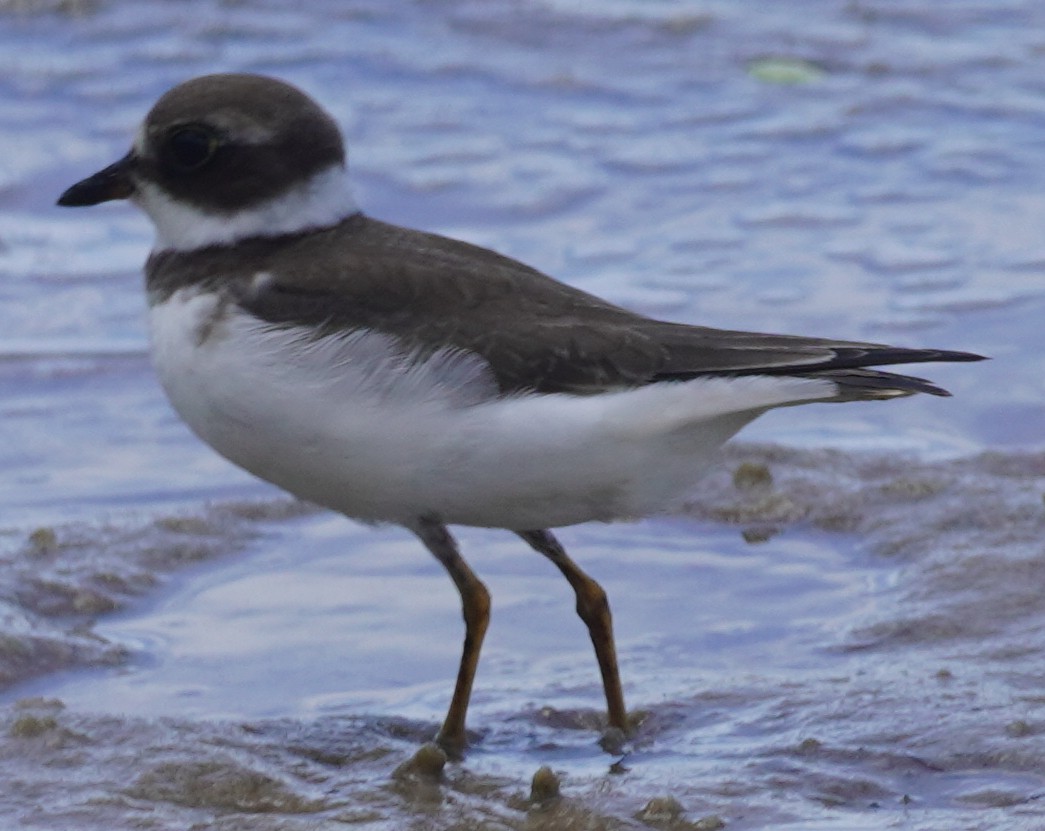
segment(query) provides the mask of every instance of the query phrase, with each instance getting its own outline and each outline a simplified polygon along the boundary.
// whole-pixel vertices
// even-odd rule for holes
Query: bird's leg
[[[453,756],[459,756],[466,744],[465,721],[475,674],[482,644],[489,622],[491,604],[489,592],[460,555],[455,541],[444,524],[430,518],[420,518],[412,529],[448,572],[460,593],[465,627],[464,645],[454,692],[446,717],[436,739],[437,743]]]
[[[606,594],[602,587],[575,564],[554,536],[547,529],[515,532],[534,549],[551,560],[566,578],[575,592],[577,613],[589,630],[602,678],[608,710],[608,724],[625,732],[629,729],[619,673],[612,626],[612,618]]]

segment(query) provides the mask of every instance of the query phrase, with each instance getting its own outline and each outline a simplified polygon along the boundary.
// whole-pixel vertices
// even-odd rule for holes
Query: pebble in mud
[[[35,738],[58,728],[57,720],[52,716],[38,716],[29,714],[20,716],[14,721],[9,729],[8,734],[11,738]]]
[[[766,465],[756,462],[743,462],[736,467],[733,476],[733,485],[739,491],[746,492],[771,489],[773,483],[773,478],[769,469]]]
[[[410,778],[419,778],[429,780],[439,779],[442,775],[448,760],[446,753],[434,743],[430,742],[421,746],[411,758],[397,767],[393,775],[395,779]]]
[[[744,542],[753,545],[767,542],[781,532],[779,528],[772,526],[755,526],[741,530],[741,535]]]
[[[31,556],[43,556],[52,552],[57,548],[58,544],[57,535],[54,529],[47,527],[39,527],[28,535],[28,554]]]
[[[656,797],[650,800],[638,814],[638,818],[645,822],[651,822],[661,824],[667,822],[674,822],[681,818],[684,812],[683,806],[673,797]]]
[[[560,797],[561,783],[559,778],[548,766],[543,766],[537,770],[532,779],[530,797],[530,802],[536,805],[543,805]]]
[[[26,713],[18,716],[12,721],[7,731],[7,737],[15,743],[22,741],[32,742],[43,753],[60,753],[65,750],[81,746],[87,740],[86,736],[63,725],[54,714]]]
[[[292,775],[273,775],[241,762],[230,755],[220,754],[204,759],[181,759],[161,762],[148,766],[128,789],[128,793],[138,800],[166,802],[187,807],[221,812],[303,814],[320,811],[324,803],[308,798],[297,790],[299,784]]]
[[[694,822],[684,819],[685,809],[678,800],[670,796],[663,796],[650,799],[641,811],[636,814],[636,818],[642,822],[655,828],[670,829],[685,829],[685,831],[718,831],[725,827],[725,823],[718,815],[710,815]]]

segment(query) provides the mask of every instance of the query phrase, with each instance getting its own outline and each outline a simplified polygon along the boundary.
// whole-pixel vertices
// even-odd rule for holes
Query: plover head
[[[119,161],[68,189],[58,201],[63,206],[86,206],[116,199],[130,199],[144,210],[156,226],[158,250],[190,250],[217,245],[227,245],[251,237],[289,234],[333,225],[357,211],[349,190],[343,141],[335,121],[309,97],[288,83],[261,76],[240,74],[216,74],[193,79],[170,90],[153,107],[142,124],[130,152]]]

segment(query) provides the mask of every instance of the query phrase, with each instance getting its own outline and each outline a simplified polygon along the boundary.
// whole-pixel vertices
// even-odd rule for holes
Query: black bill
[[[135,188],[131,175],[135,157],[132,152],[113,164],[68,188],[59,198],[57,202],[59,206],[75,207],[80,206],[90,206],[108,201],[128,198],[134,194]]]

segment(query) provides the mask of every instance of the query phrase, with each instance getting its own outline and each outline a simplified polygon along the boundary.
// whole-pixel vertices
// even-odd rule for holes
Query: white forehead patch
[[[268,125],[234,110],[219,110],[211,113],[199,121],[213,127],[231,138],[236,144],[259,145],[273,142],[277,136],[277,131]],[[150,124],[148,119],[138,127],[133,143],[134,152],[142,157],[153,155],[156,149],[155,142],[177,124],[189,124],[190,120],[184,120],[165,125]]]
[[[142,123],[139,127],[135,135],[132,145],[134,152],[139,156],[145,156],[146,148],[147,133],[146,124]]]
[[[277,136],[277,132],[272,126],[236,110],[229,109],[216,111],[208,114],[204,122],[230,137],[238,144],[247,144],[260,145],[273,142]]]

